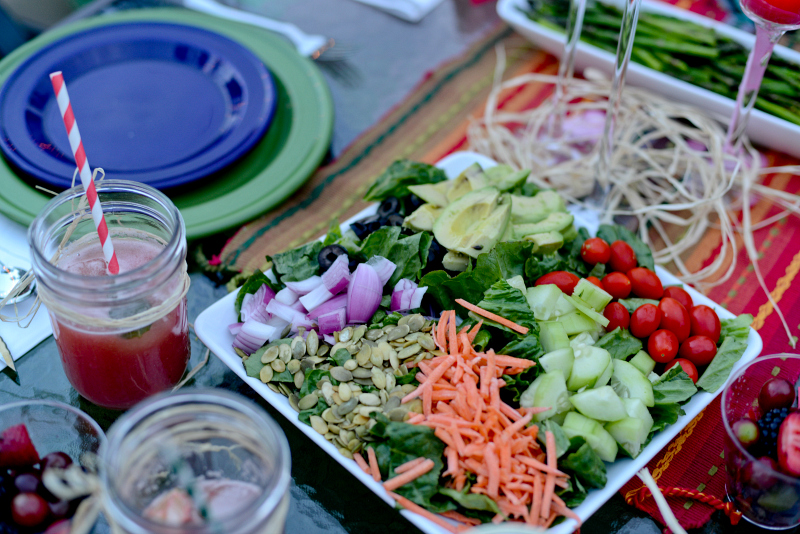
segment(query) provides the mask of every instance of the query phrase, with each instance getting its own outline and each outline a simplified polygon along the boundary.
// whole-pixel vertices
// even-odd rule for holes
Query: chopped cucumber
[[[570,348],[569,339],[563,324],[556,322],[544,322],[540,324],[540,331],[539,336],[540,342],[545,352],[551,352],[559,349]]]
[[[556,305],[554,311],[554,317],[560,317],[566,315],[576,310],[575,306],[565,298],[567,296],[562,293],[557,300]]]
[[[633,417],[645,421],[648,426],[652,427],[654,421],[649,411],[642,401],[638,399],[629,398],[621,400],[629,417]]]
[[[649,425],[641,419],[631,417],[627,417],[617,421],[605,424],[605,429],[615,440],[632,458],[636,458],[640,452],[642,445],[646,440],[652,426],[652,424]]]
[[[577,308],[581,312],[591,319],[598,323],[604,327],[609,324],[609,320],[603,315],[594,310],[590,305],[578,297],[565,295],[565,298]]]
[[[574,360],[574,353],[572,348],[563,348],[547,353],[539,358],[539,363],[546,372],[549,372],[555,370],[559,370],[563,373],[565,380],[569,378]]]
[[[613,365],[613,361],[610,361],[606,368],[601,375],[594,384],[594,388],[599,388],[607,385],[609,382],[613,373],[614,366]]]
[[[585,279],[580,279],[576,286],[572,296],[579,298],[593,308],[596,312],[601,312],[613,298],[610,294]]]
[[[569,393],[567,390],[563,373],[559,370],[554,370],[538,376],[520,397],[520,405],[524,407],[547,407],[551,409],[534,415],[533,421],[542,421],[554,415],[570,410]]]
[[[652,372],[647,375],[647,379],[652,383],[650,384],[654,383],[660,379],[660,375],[657,374],[653,372]]]
[[[506,280],[509,285],[518,289],[525,295],[526,293],[526,289],[523,277],[520,275],[518,275]]]
[[[562,426],[567,437],[571,439],[577,436],[583,437],[590,446],[598,455],[603,460],[607,462],[612,462],[615,460],[618,450],[617,444],[613,437],[596,421],[580,414],[576,412],[568,412]]]
[[[526,289],[526,299],[530,307],[534,314],[535,319],[541,321],[546,321],[554,318],[556,305],[559,299],[563,294],[559,288],[553,284],[547,284],[531,287]]]
[[[582,414],[593,419],[600,421],[617,421],[628,416],[622,401],[610,386],[604,386],[596,389],[588,389],[582,392],[576,394],[569,398],[572,405]]]
[[[578,334],[584,332],[590,332],[596,330],[596,324],[594,320],[588,317],[579,310],[576,310],[558,318],[557,321],[564,325],[565,330],[568,336]]]
[[[570,339],[570,345],[573,349],[577,349],[583,346],[588,346],[594,345],[595,341],[596,341],[591,334],[587,332],[583,332],[575,336]]]
[[[637,368],[642,374],[646,376],[650,374],[654,369],[657,363],[644,351],[639,351],[629,362]]]
[[[614,370],[610,384],[618,395],[622,398],[638,398],[648,407],[654,406],[654,398],[652,384],[637,368],[630,363],[623,360],[618,360],[614,359]]]
[[[570,391],[577,391],[585,387],[591,388],[603,374],[611,360],[609,352],[605,350],[592,346],[586,346],[574,351],[575,360],[568,381],[567,386]]]

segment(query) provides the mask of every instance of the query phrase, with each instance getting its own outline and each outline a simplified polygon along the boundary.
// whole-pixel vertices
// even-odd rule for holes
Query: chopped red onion
[[[287,321],[277,316],[273,316],[267,323],[268,325],[276,328],[275,334],[270,337],[269,341],[271,342],[281,338],[289,331],[290,322]]]
[[[336,344],[337,342],[335,338],[332,335],[328,334],[324,334],[323,337],[324,341],[328,344],[332,346]]]
[[[323,283],[306,295],[301,296],[299,300],[308,311],[311,311],[322,304],[331,299],[334,295],[328,291]]]
[[[276,332],[276,328],[272,326],[253,320],[244,322],[240,331],[236,336],[233,343],[234,348],[238,348],[247,354],[251,354],[255,352],[269,340]]]
[[[346,312],[344,308],[340,308],[336,310],[325,314],[318,318],[319,331],[324,335],[339,331],[343,329],[346,323]]]
[[[422,303],[422,299],[427,290],[427,286],[425,287],[419,287],[415,290],[413,295],[411,301],[410,309],[415,309],[420,307]]]
[[[302,281],[294,282],[286,282],[286,286],[290,288],[294,292],[301,296],[309,293],[322,284],[322,277],[315,275]]]
[[[380,281],[381,287],[385,286],[389,279],[390,279],[396,268],[395,264],[386,258],[379,256],[374,256],[367,261],[367,265],[370,265],[376,272]]]
[[[306,310],[306,309],[302,303],[299,300],[289,306],[291,308],[304,314],[306,314],[308,310]]]
[[[382,296],[382,286],[376,271],[373,267],[365,263],[360,263],[357,268],[351,279],[347,294],[347,318],[349,322],[356,323],[366,323],[372,317],[379,307]]]
[[[345,290],[348,286],[351,276],[349,269],[349,260],[347,255],[344,254],[337,257],[336,259],[326,272],[322,276],[323,284],[330,293],[335,295]]]
[[[294,323],[296,318],[300,318],[305,319],[305,314],[273,299],[267,306],[267,311],[272,314],[282,319],[288,323]]]
[[[403,311],[411,309],[411,304],[414,293],[418,286],[412,281],[408,279],[401,279],[396,284],[392,293],[390,309],[392,312],[399,311]]]
[[[267,284],[263,284],[254,294],[247,294],[243,299],[241,309],[241,316],[244,322],[246,322],[251,319],[255,320],[261,323],[266,323],[270,316],[266,309],[265,304],[274,298],[275,294]]]
[[[241,323],[235,323],[231,324],[228,326],[229,330],[230,333],[235,336],[241,331],[242,326],[244,323],[239,322]]]
[[[310,319],[315,319],[322,315],[333,311],[340,308],[344,308],[346,306],[347,298],[347,294],[339,294],[317,307],[312,311],[308,312],[307,317]]]
[[[291,330],[293,332],[297,332],[299,329],[299,327],[304,327],[307,331],[315,326],[315,325],[303,315],[299,315],[292,321]]]
[[[299,295],[290,288],[286,287],[281,290],[275,295],[275,299],[282,303],[287,305],[291,305],[298,301]]]

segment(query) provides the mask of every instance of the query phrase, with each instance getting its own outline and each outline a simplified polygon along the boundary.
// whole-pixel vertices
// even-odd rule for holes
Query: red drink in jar
[[[795,26],[800,25],[800,0],[741,0],[741,6],[744,11],[750,15],[753,15],[769,22],[780,25]]]
[[[56,342],[67,378],[80,394],[95,404],[112,409],[126,409],[149,396],[174,386],[184,373],[190,354],[186,297],[189,282],[186,272],[186,246],[184,225],[179,212],[167,197],[150,187],[135,182],[103,180],[97,186],[120,267],[119,274],[109,276],[93,222],[77,205],[83,193],[81,187],[68,190],[54,198],[32,224],[29,233],[34,269],[38,281],[39,295],[49,312]]]

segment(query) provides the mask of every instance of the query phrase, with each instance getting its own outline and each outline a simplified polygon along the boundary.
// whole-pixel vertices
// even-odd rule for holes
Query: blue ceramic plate
[[[75,165],[48,73],[62,70],[90,166],[103,168],[109,178],[136,180],[161,189],[183,185],[213,173],[236,161],[258,142],[268,128],[275,109],[276,91],[271,75],[260,59],[247,48],[221,35],[196,27],[163,23],[142,22],[119,25],[102,26],[68,36],[36,52],[13,73],[0,90],[0,148],[12,164],[36,179],[60,188],[71,186]]]

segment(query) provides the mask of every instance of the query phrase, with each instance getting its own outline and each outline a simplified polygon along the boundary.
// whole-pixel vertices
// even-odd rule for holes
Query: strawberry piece
[[[794,477],[800,477],[800,412],[793,412],[788,415],[781,425],[778,437],[778,458],[779,464],[784,471]]]
[[[40,459],[24,424],[19,424],[8,428],[0,434],[0,467],[9,468],[27,467],[38,463]]]

